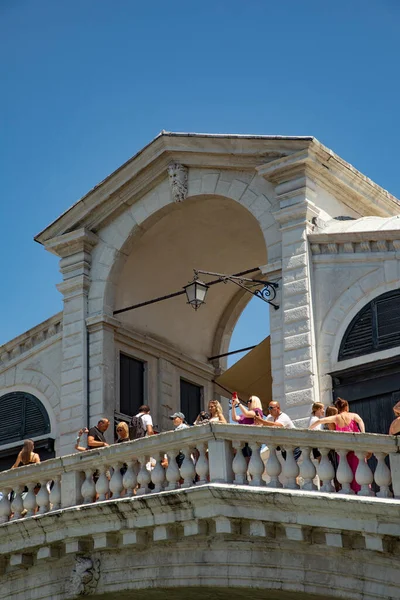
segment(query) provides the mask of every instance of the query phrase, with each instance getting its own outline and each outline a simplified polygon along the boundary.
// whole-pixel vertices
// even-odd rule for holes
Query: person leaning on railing
[[[389,429],[389,435],[396,435],[400,434],[400,402],[399,402],[393,407],[393,411],[396,417],[392,422]]]
[[[269,426],[290,429],[294,429],[296,428],[293,422],[287,414],[281,411],[279,402],[275,401],[270,401],[268,406],[269,414],[265,419],[258,416],[255,419],[255,424],[265,426]],[[296,462],[301,455],[301,449],[297,447],[293,449],[293,455]],[[281,451],[281,454],[284,460],[286,460],[286,451],[282,449],[278,446],[277,449]]]
[[[209,423],[216,423],[214,422],[226,423],[226,420],[223,414],[223,410],[221,405],[219,401],[215,400],[210,400],[208,406],[208,412],[201,411],[195,420],[194,425],[201,425]]]
[[[359,433],[365,433],[365,427],[363,419],[356,413],[349,412],[349,405],[347,401],[341,398],[337,398],[335,405],[339,414],[328,417],[325,417],[314,422],[309,428],[310,430],[314,429],[321,424],[325,424],[334,423],[336,431]],[[350,486],[354,492],[358,492],[362,488],[356,481],[355,476],[359,461],[359,460],[353,451],[347,452],[347,461],[353,473],[353,480],[350,485]]]

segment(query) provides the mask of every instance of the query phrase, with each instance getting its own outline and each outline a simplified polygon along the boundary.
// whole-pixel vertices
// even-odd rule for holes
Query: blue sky
[[[298,135],[313,135],[388,190],[400,197],[398,170],[399,104],[399,49],[400,3],[396,0],[338,0],[334,3],[323,3],[317,0],[274,2],[267,0],[219,0],[196,2],[138,2],[127,0],[0,0],[0,118],[1,250],[0,345],[61,309],[61,296],[54,286],[60,280],[57,259],[32,240],[35,234],[154,137],[160,130]],[[256,325],[267,306],[255,299],[234,335],[233,348],[254,344],[268,334],[268,317],[263,332]]]

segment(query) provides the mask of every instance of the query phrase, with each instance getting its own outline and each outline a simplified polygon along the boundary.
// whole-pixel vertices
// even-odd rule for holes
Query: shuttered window
[[[351,322],[343,338],[339,352],[339,356],[338,360],[340,361],[391,348],[393,347],[400,346],[400,290],[386,293],[373,300],[361,310]]]
[[[42,403],[34,396],[30,394],[22,392],[13,392],[0,397],[0,445],[14,442],[50,433],[50,423],[48,415]]]
[[[199,386],[182,379],[180,381],[180,411],[185,415],[187,423],[191,425],[193,424],[199,413],[201,408],[202,392],[203,388]]]
[[[134,358],[121,353],[120,356],[120,412],[128,416],[132,416],[138,413],[139,407],[144,404],[145,370],[145,363]]]

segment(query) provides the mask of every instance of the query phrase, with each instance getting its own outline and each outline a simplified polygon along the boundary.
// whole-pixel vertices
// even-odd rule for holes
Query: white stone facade
[[[202,386],[205,404],[216,392],[212,379],[226,366],[223,360],[210,362],[207,358],[227,351],[232,328],[249,297],[228,285],[217,286],[197,314],[185,305],[183,297],[114,316],[115,310],[182,289],[196,268],[232,273],[258,266],[264,277],[279,281],[278,310],[270,310],[273,395],[294,420],[308,416],[311,403],[321,398],[327,405],[332,400],[330,374],[336,367],[338,347],[349,322],[365,303],[381,293],[398,288],[400,233],[395,217],[399,212],[398,201],[312,138],[162,134],[66,212],[35,239],[59,257],[63,280],[58,287],[64,298],[64,312],[38,327],[38,333],[28,333],[0,348],[0,396],[11,390],[28,389],[42,401],[51,417],[58,456],[71,451],[77,429],[119,411],[119,355],[121,351],[146,362],[147,399],[159,429],[169,429],[168,414],[178,409],[180,377]],[[357,220],[344,222],[334,220],[340,216]],[[30,338],[38,340],[44,339],[28,348]],[[396,355],[396,348],[383,354]],[[356,223],[348,229],[342,223]]]

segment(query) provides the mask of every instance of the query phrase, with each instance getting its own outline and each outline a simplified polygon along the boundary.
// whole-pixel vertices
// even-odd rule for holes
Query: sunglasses
[[[119,431],[124,431],[124,429],[122,428],[118,428],[116,429],[117,433]]]
[[[268,406],[269,411],[270,410],[272,410],[279,407],[276,406]]]

